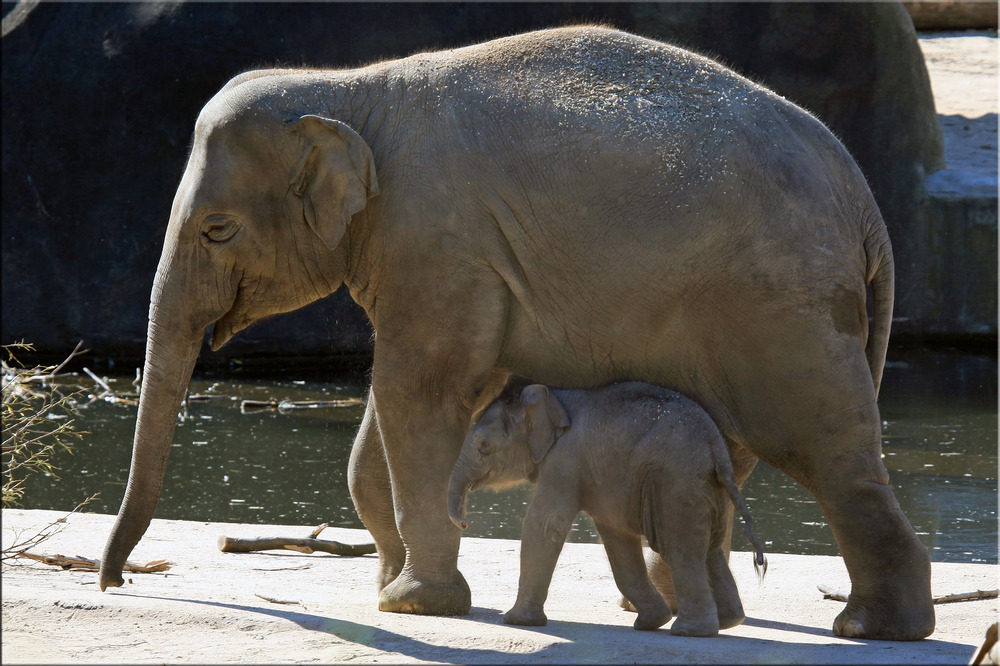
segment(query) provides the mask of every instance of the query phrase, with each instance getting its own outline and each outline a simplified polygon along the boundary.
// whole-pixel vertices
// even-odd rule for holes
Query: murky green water
[[[192,381],[191,393],[217,397],[190,403],[177,430],[157,518],[314,525],[323,522],[346,527],[361,527],[347,491],[346,472],[351,444],[364,409],[360,406],[281,410],[241,410],[242,400],[337,400],[362,397],[365,388],[359,379],[325,383],[287,380]],[[936,561],[997,563],[997,368],[995,358],[938,352],[891,353],[881,397],[885,460],[899,502]],[[128,472],[136,406],[97,400],[80,409],[79,428],[91,431],[74,448],[74,455],[60,455],[61,480],[38,476],[28,482],[26,507],[66,510],[96,491],[102,495],[88,510],[116,514],[123,495]],[[761,463],[743,488],[756,523],[755,530],[770,552],[838,555],[831,533],[812,497],[783,474]],[[469,496],[469,535],[519,539],[522,516],[531,488],[527,486],[504,493],[478,492]],[[569,538],[574,541],[598,541],[590,520],[581,516]],[[107,379],[116,392],[134,392],[131,376]]]

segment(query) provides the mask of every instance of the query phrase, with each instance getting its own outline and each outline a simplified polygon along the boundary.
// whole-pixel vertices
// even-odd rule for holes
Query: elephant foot
[[[377,592],[381,593],[383,589],[394,581],[400,575],[401,567],[381,561],[381,557],[376,577]]]
[[[547,623],[547,617],[541,608],[530,608],[516,605],[503,615],[503,620],[505,624],[525,626],[545,626]]]
[[[638,611],[638,616],[632,626],[637,630],[647,631],[657,629],[667,623],[673,616],[669,606],[665,602],[661,601],[661,603]]]
[[[904,641],[919,640],[927,637],[933,632],[935,625],[935,617],[933,607],[928,599],[926,606],[918,605],[909,606],[899,603],[891,608],[886,608],[884,604],[874,605],[867,605],[857,600],[856,596],[852,594],[846,607],[835,620],[833,626],[834,634],[842,637],[872,640]]]
[[[450,582],[440,583],[429,583],[416,580],[405,570],[379,592],[378,607],[380,611],[414,614],[450,616],[467,614],[471,608],[471,591],[462,574],[456,570],[456,579]]]
[[[741,605],[739,609],[731,609],[726,612],[720,610],[718,617],[719,629],[722,630],[732,628],[738,626],[744,622],[746,618]]]
[[[679,617],[672,625],[670,630],[672,635],[680,636],[699,637],[713,637],[718,635],[719,629],[719,623],[717,617],[713,616],[695,619],[686,618],[683,616]]]
[[[618,603],[619,607],[628,612],[637,612],[636,608],[628,598],[623,595],[620,598]]]
[[[730,594],[722,594],[715,598],[717,610],[717,616],[720,630],[732,628],[741,624],[746,620],[745,612],[737,591],[734,587]]]

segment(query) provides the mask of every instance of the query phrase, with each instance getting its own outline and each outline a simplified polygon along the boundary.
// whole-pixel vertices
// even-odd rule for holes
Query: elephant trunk
[[[176,426],[178,413],[200,349],[203,331],[193,330],[185,335],[172,327],[164,331],[158,321],[175,323],[179,320],[158,311],[158,298],[154,297],[151,310],[145,362],[131,464],[125,496],[115,524],[105,547],[100,570],[100,589],[123,586],[122,570],[128,556],[148,528],[158,501]]]
[[[450,478],[448,497],[448,510],[451,521],[462,530],[468,529],[468,522],[464,519],[466,494],[473,488],[477,480],[474,470],[474,466],[469,461],[463,450]]]

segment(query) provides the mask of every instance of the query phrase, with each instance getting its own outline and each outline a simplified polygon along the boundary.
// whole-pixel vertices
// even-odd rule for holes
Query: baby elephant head
[[[503,394],[486,409],[467,435],[451,477],[449,491],[449,514],[453,522],[464,531],[469,525],[463,517],[466,493],[481,487],[497,489],[536,479],[538,467],[555,441],[570,427],[569,417],[562,405],[548,387],[533,383],[517,393]]]

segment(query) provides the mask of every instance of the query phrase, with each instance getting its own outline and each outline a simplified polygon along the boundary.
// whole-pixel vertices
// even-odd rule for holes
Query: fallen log
[[[217,543],[221,552],[240,553],[268,550],[291,550],[307,554],[314,552],[323,552],[336,555],[351,556],[357,556],[375,553],[377,548],[374,543],[359,544],[345,544],[341,542],[309,538],[262,537],[258,538],[235,538],[220,535]]]
[[[932,599],[933,604],[939,604],[986,599],[993,599],[998,598],[999,590],[979,590],[972,592],[962,593],[938,596]],[[823,594],[825,599],[844,602],[848,602],[848,595],[829,586],[825,585],[817,585],[818,589]]]
[[[53,555],[40,555],[21,551],[18,556],[41,562],[47,565],[58,566],[65,570],[90,571],[98,571],[101,564],[100,560],[92,559],[79,556],[71,557],[59,554]],[[156,573],[168,570],[171,563],[165,560],[155,560],[143,565],[126,562],[123,568],[123,572],[138,573]]]
[[[307,409],[323,407],[335,407],[340,408],[362,406],[366,403],[360,398],[349,398],[341,400],[309,400],[303,401],[281,400],[242,400],[240,407],[242,412],[247,412],[263,410],[272,410],[285,411],[297,409]]]

